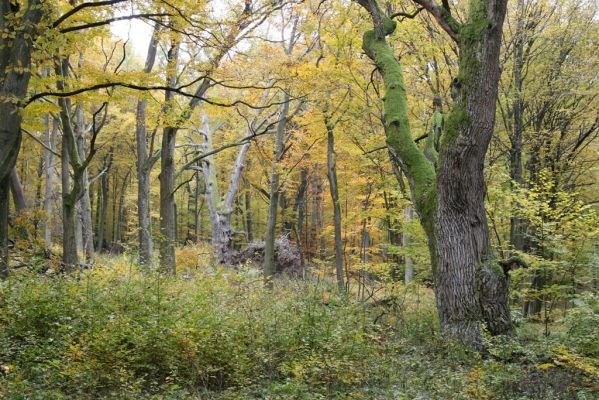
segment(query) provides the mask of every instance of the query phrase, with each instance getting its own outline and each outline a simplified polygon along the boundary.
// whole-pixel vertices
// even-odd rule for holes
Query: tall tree
[[[148,154],[148,138],[146,130],[146,114],[147,100],[143,98],[138,100],[136,112],[136,135],[137,157],[136,163],[137,169],[137,183],[138,232],[139,250],[139,263],[148,267],[152,267],[153,247],[153,243],[151,231],[150,200],[150,174],[153,166],[157,160],[160,153],[152,154],[153,149],[150,145],[150,154]],[[157,52],[159,25],[156,25],[149,44],[144,67],[144,73],[148,74],[152,71],[155,61]],[[152,139],[151,143],[155,143]]]
[[[8,275],[8,226],[9,186],[10,174],[15,165],[21,142],[21,126],[22,114],[20,108],[26,95],[31,75],[31,54],[36,33],[44,12],[43,7],[40,0],[31,0],[24,4],[7,0],[0,0],[0,29],[3,33],[0,37],[0,118],[1,122],[0,127],[0,278]]]
[[[428,12],[459,46],[459,72],[452,84],[454,103],[448,117],[440,148],[437,168],[417,146],[411,134],[407,108],[407,98],[401,65],[386,40],[396,29],[395,15],[386,15],[375,0],[356,0],[371,16],[374,29],[366,32],[363,38],[363,49],[381,73],[385,85],[384,120],[388,147],[409,181],[416,210],[427,235],[434,274],[436,302],[443,331],[475,347],[482,345],[481,323],[485,321],[492,334],[509,333],[511,329],[506,278],[498,266],[490,243],[484,203],[485,185],[483,177],[484,159],[493,131],[495,116],[495,102],[500,71],[499,62],[502,28],[506,7],[506,0],[471,0],[466,22],[460,24],[452,16],[447,2],[442,7],[430,0],[413,0]]]

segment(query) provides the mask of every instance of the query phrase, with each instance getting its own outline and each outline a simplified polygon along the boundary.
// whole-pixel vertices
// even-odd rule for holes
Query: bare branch
[[[430,13],[435,19],[442,29],[446,31],[453,40],[457,43],[459,43],[459,33],[460,25],[451,15],[450,11],[443,7],[437,5],[434,0],[412,0],[416,3],[420,5]]]
[[[97,7],[108,5],[112,5],[124,2],[129,0],[104,0],[106,1],[90,2],[82,3],[78,5],[64,14],[51,24],[51,28],[55,28],[67,19],[81,10],[86,8]]]

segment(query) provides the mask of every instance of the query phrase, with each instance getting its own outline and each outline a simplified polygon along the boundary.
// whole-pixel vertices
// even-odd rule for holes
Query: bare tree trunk
[[[279,182],[280,178],[279,163],[283,155],[287,115],[289,110],[289,104],[290,98],[289,94],[285,92],[283,96],[283,104],[279,115],[279,119],[275,136],[275,146],[274,157],[271,170],[269,197],[269,205],[266,230],[264,264],[263,266],[265,285],[272,287],[272,278],[276,272],[274,243],[276,234],[276,224],[280,191]]]
[[[50,117],[48,114],[45,118],[46,122],[46,127],[45,144],[47,148],[44,152],[45,178],[45,190],[43,207],[45,212],[44,233],[44,239],[47,247],[50,248],[52,245],[52,228],[53,206],[52,202],[54,198],[54,180],[55,174],[54,170],[55,166],[55,161],[53,151],[56,147],[56,141],[58,126],[58,121],[54,118],[52,118],[52,128],[50,128]]]
[[[248,243],[253,241],[253,216],[251,207],[251,191],[248,185],[245,191],[244,198],[245,211],[246,229],[247,241]]]
[[[10,191],[9,186],[10,176],[8,175],[0,180],[0,279],[5,279],[8,275],[9,271],[8,256],[8,228],[9,206],[10,201],[9,196]]]
[[[216,166],[214,162],[214,156],[210,155],[204,158],[202,170],[204,175],[206,198],[211,222],[212,232],[212,244],[214,248],[215,260],[216,264],[223,264],[229,269],[232,264],[232,236],[231,219],[234,203],[237,193],[246,155],[250,145],[249,140],[241,146],[232,171],[227,192],[223,201],[220,192],[216,172]],[[203,117],[203,129],[202,133],[204,137],[203,152],[206,154],[212,153],[213,149],[212,136],[219,126],[210,129],[209,118],[205,114]]]
[[[334,214],[334,237],[335,259],[336,277],[339,290],[343,292],[345,290],[344,277],[342,248],[341,217],[341,210],[339,202],[336,168],[336,155],[334,147],[334,136],[333,127],[325,120],[327,127],[327,173]]]
[[[176,267],[175,248],[176,244],[175,217],[175,202],[174,198],[175,180],[175,150],[177,127],[164,127],[163,132],[161,154],[160,193],[160,268],[163,273],[174,275],[176,274]],[[172,39],[170,48],[168,52],[168,65],[169,73],[167,79],[169,87],[175,87],[177,76],[176,67],[178,63],[179,43]],[[165,95],[165,100],[167,112],[172,108],[173,92],[167,91]]]
[[[71,184],[69,164],[70,157],[67,142],[68,140],[63,132],[62,148],[61,153],[61,168],[62,190],[62,204],[63,226],[62,242],[63,252],[63,262],[66,268],[68,268],[79,263],[77,251],[76,232],[76,202],[71,200]]]
[[[148,140],[146,129],[146,113],[147,99],[140,99],[137,104],[136,119],[136,135],[137,157],[136,163],[137,169],[137,179],[138,183],[137,190],[138,226],[139,254],[139,264],[152,268],[153,244],[151,229],[150,202],[150,175],[152,167],[157,158],[147,152]],[[155,62],[158,42],[158,25],[156,25],[148,49],[144,69],[144,73],[150,73]]]
[[[81,231],[82,247],[84,260],[89,259],[92,255],[94,250],[93,243],[93,235],[92,214],[90,197],[89,192],[89,186],[88,171],[86,167],[82,173],[82,192],[81,197],[78,203],[80,215],[79,218],[79,227]],[[86,149],[86,142],[84,130],[84,118],[82,105],[78,104],[75,112],[77,120],[76,123],[76,132],[77,148],[81,159],[85,159]],[[79,66],[82,66],[81,60]],[[83,58],[80,55],[80,60]]]
[[[22,102],[26,95],[31,74],[31,50],[36,36],[35,32],[44,12],[40,0],[32,0],[19,5],[18,15],[16,19],[15,4],[7,1],[0,2],[0,26],[5,33],[0,38],[0,99],[12,99],[12,101],[0,101],[0,251],[0,276],[5,277],[8,273],[8,228],[9,176],[15,165],[22,139],[21,128],[22,113],[20,109]]]
[[[294,212],[297,212],[297,222],[296,227],[297,243],[300,254],[300,259],[302,270],[305,271],[306,241],[304,235],[305,228],[306,212],[306,194],[308,187],[308,172],[307,168],[302,168],[300,172],[300,182],[294,204]]]
[[[524,0],[518,0],[517,10],[519,14],[515,32],[514,51],[514,57],[512,73],[512,77],[515,91],[514,95],[513,110],[513,126],[510,138],[511,145],[510,150],[510,177],[515,185],[514,188],[521,186],[524,182],[522,164],[523,132],[523,116],[524,106],[522,94],[523,81],[522,76],[522,70],[524,67],[524,58],[525,34],[524,29],[525,17]],[[520,217],[516,216],[512,216],[510,223],[510,242],[514,249],[521,251],[525,251],[525,241],[526,221]]]
[[[13,198],[13,202],[15,206],[15,209],[18,213],[26,209],[27,209],[27,204],[24,193],[16,168],[13,168],[10,175],[10,187],[12,194]]]
[[[102,251],[106,247],[104,246],[107,216],[109,193],[109,173],[112,161],[112,148],[109,155],[105,157],[103,169],[104,173],[101,177],[101,205],[99,200],[98,203],[98,207],[100,208],[100,212],[98,224],[98,230],[96,248],[98,251]]]
[[[131,169],[128,169],[126,174],[123,180],[120,194],[119,199],[117,216],[116,238],[115,242],[118,246],[118,248],[121,248],[120,244],[122,240],[123,225],[125,224],[125,213],[124,209],[125,195],[129,178],[131,173]]]
[[[405,268],[404,283],[407,285],[412,281],[414,273],[413,265],[413,261],[410,256],[405,256]],[[411,205],[407,205],[405,211],[405,222],[408,224],[412,222],[413,216],[413,210]],[[409,233],[404,229],[402,237],[402,245],[405,249],[409,245],[410,237]]]

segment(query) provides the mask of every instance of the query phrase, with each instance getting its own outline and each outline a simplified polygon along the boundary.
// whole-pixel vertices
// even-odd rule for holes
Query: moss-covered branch
[[[385,89],[384,104],[385,129],[388,146],[401,162],[401,167],[409,179],[417,210],[422,217],[424,213],[430,215],[432,208],[426,206],[429,201],[430,193],[435,183],[435,172],[432,164],[428,162],[424,154],[418,147],[412,137],[408,117],[406,89],[400,64],[394,54],[392,49],[385,40],[385,36],[389,35],[395,31],[396,23],[387,17],[383,17],[377,26],[376,13],[371,12],[375,29],[367,31],[363,37],[363,49],[375,64],[383,77]],[[377,32],[383,32],[382,36]]]

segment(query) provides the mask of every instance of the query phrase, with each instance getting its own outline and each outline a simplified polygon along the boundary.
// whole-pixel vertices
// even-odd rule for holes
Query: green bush
[[[596,297],[585,298],[566,323],[568,334],[547,338],[531,335],[523,342],[514,337],[489,339],[487,354],[474,353],[440,333],[430,290],[395,286],[381,295],[394,301],[362,303],[336,293],[335,286],[313,281],[278,281],[272,291],[264,290],[258,271],[196,273],[192,279],[166,277],[156,274],[141,274],[124,257],[107,261],[105,266],[71,276],[21,272],[0,283],[0,399],[204,399],[223,400],[266,399],[468,399],[551,399],[588,398],[597,388],[592,383],[596,373],[593,343]]]

